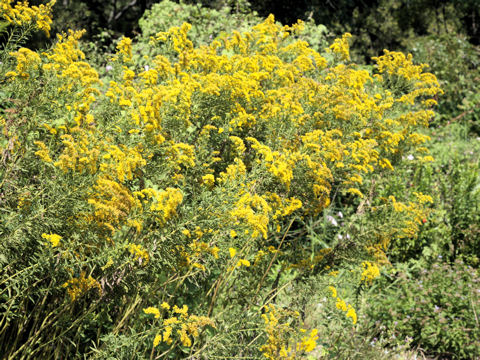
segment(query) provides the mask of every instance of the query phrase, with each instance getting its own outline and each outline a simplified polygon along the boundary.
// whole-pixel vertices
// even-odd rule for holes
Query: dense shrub
[[[376,338],[387,338],[395,344],[400,344],[408,342],[424,351],[429,355],[447,359],[477,359],[480,355],[480,329],[477,316],[480,312],[480,277],[477,270],[458,261],[450,265],[439,261],[428,267],[423,264],[415,267],[409,264],[409,271],[404,265],[395,275],[391,283],[385,277],[380,287],[381,291],[375,288],[376,295],[370,294],[370,299],[367,311],[372,328],[377,330]]]
[[[229,7],[222,7],[217,10],[199,5],[179,4],[169,0],[163,0],[147,10],[139,21],[139,26],[141,30],[141,34],[133,46],[133,56],[136,64],[145,64],[144,55],[152,56],[159,54],[167,55],[169,50],[161,46],[153,47],[149,45],[150,39],[159,32],[166,31],[172,27],[179,27],[185,22],[190,23],[189,37],[194,47],[209,44],[213,41],[234,31],[243,32],[249,30],[263,20],[254,12],[247,12],[248,8],[240,12],[234,11]],[[325,36],[328,30],[322,25],[316,25],[312,20],[304,23],[302,32],[298,32],[294,35],[297,40],[306,40],[314,50],[321,51],[328,45]]]
[[[433,202],[430,206],[430,212],[422,221],[419,233],[415,236],[396,239],[391,245],[389,252],[389,259],[394,262],[404,262],[414,259],[422,259],[431,260],[440,256],[451,261],[461,259],[466,263],[473,266],[478,266],[480,250],[480,233],[478,225],[480,221],[480,179],[478,175],[480,171],[480,142],[478,138],[468,136],[468,128],[464,125],[452,124],[444,127],[432,129],[429,133],[434,139],[429,145],[431,155],[435,158],[434,162],[421,164],[408,160],[413,158],[413,154],[406,155],[405,161],[398,167],[394,177],[388,179],[384,188],[387,193],[399,194],[414,191],[428,193],[432,196]]]
[[[350,62],[349,33],[336,40],[321,54],[300,39],[303,23],[283,27],[271,17],[247,31],[221,35],[206,46],[194,46],[189,36],[190,25],[186,23],[155,34],[142,61],[134,56],[132,39],[122,38],[104,79],[79,49],[80,30],[59,35],[53,47],[40,53],[24,48],[3,50],[2,97],[0,147],[0,235],[2,309],[0,335],[0,352],[8,358],[35,357],[39,358],[114,357],[132,353],[134,357],[211,358],[215,356],[284,359],[299,358],[335,346],[319,346],[320,332],[284,294],[304,289],[304,279],[314,277],[331,292],[331,306],[347,328],[358,322],[353,299],[328,282],[336,271],[349,270],[351,287],[367,287],[379,274],[379,268],[388,263],[386,251],[394,240],[415,236],[429,211],[430,197],[420,192],[388,193],[388,181],[405,154],[415,154],[414,161],[424,163],[432,160],[423,144],[429,139],[421,131],[433,115],[434,97],[441,91],[435,77],[401,53],[384,51],[369,68]],[[25,8],[6,5],[8,11],[21,15]],[[40,25],[30,16],[30,30]]]
[[[466,37],[458,34],[448,34],[440,36],[415,37],[411,39],[407,46],[418,61],[423,62],[428,62],[430,71],[437,76],[444,92],[438,99],[439,103],[438,114],[436,125],[452,122],[466,123],[474,133],[480,134],[480,96],[477,89],[477,85],[480,79],[480,50],[469,43]]]

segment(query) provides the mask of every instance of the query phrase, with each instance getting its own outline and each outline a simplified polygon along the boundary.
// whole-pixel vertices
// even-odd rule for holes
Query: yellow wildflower
[[[52,247],[56,247],[60,245],[60,241],[62,238],[60,235],[56,234],[49,234],[43,233],[41,237],[49,241],[50,241]]]
[[[247,260],[245,259],[241,259],[237,262],[236,267],[239,267],[243,265],[243,266],[248,267],[250,266],[250,262]]]
[[[328,286],[328,288],[332,293],[332,297],[335,298],[337,297],[337,292],[336,288],[332,286]]]
[[[154,307],[150,307],[143,309],[144,313],[147,314],[153,314],[156,319],[160,318],[160,312],[158,308]]]
[[[159,346],[158,345],[162,340],[162,336],[161,334],[157,334],[154,339],[153,343],[153,347]]]
[[[101,295],[101,287],[97,280],[96,280],[91,276],[85,277],[85,273],[86,272],[82,271],[79,277],[71,279],[63,284],[62,283],[62,287],[66,287],[69,295],[72,301],[75,301],[82,296],[88,291],[93,288],[96,288]]]

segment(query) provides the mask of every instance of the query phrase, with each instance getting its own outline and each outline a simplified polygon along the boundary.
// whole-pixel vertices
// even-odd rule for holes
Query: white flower
[[[411,154],[410,153],[407,157],[407,159],[411,161],[414,160],[414,156]]]
[[[334,217],[329,215],[328,214],[327,219],[333,226],[338,226],[338,224]]]
[[[111,65],[107,65],[105,68],[106,71],[108,72],[114,69],[113,68]]]
[[[149,69],[149,65],[145,65],[144,68],[145,71],[148,71]]]
[[[337,215],[339,218],[343,218],[343,214],[340,210],[337,214]]]

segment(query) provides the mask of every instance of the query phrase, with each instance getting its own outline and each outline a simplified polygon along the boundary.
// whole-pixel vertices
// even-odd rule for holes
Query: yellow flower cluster
[[[232,270],[236,268],[240,268],[242,266],[246,267],[250,267],[250,261],[245,259],[240,258],[237,262],[235,266],[230,269]],[[236,257],[237,251],[237,250],[233,248],[229,248],[229,254],[232,259]],[[232,237],[235,237],[236,235],[234,231],[232,229],[231,234]],[[235,236],[232,236],[233,235],[235,235]]]
[[[122,56],[122,59],[119,61],[126,62],[130,62],[132,58],[132,41],[130,38],[126,37],[122,37],[119,42],[118,42],[116,47],[117,51],[117,57],[114,58],[114,62],[118,60],[118,56]]]
[[[400,97],[397,101],[409,104],[414,105],[416,99],[426,96],[432,97],[439,93],[443,93],[435,76],[430,73],[424,73],[423,70],[429,65],[423,64],[414,66],[411,54],[405,55],[399,52],[391,52],[384,49],[384,55],[372,58],[377,62],[377,68],[380,74],[387,74],[386,80],[390,81],[406,81],[411,90]],[[432,99],[435,102],[423,100],[423,104],[428,106],[437,103]],[[433,112],[427,109],[426,113],[429,118],[433,117]]]
[[[153,342],[153,347],[157,347],[162,342],[167,345],[171,345],[177,339],[184,347],[192,347],[192,339],[198,338],[200,330],[206,326],[210,326],[215,328],[215,323],[209,318],[204,316],[188,315],[188,306],[184,305],[180,308],[174,305],[172,309],[168,303],[164,302],[160,307],[162,310],[156,307],[150,307],[143,309],[144,313],[154,315],[155,320],[161,317],[161,312],[169,313],[170,317],[164,316],[165,318],[162,322],[162,332],[156,335]]]
[[[145,262],[145,266],[149,261],[150,257],[148,251],[145,250],[142,246],[138,244],[134,244],[130,243],[129,245],[128,243],[128,249],[131,255],[133,255],[135,260],[140,262],[141,265],[144,261]]]
[[[43,31],[49,36],[49,32],[51,28],[52,19],[51,15],[53,7],[57,0],[50,0],[46,5],[42,4],[38,6],[29,6],[28,1],[23,1],[17,2],[13,0],[1,0],[0,5],[0,17],[2,17],[12,24],[19,26],[25,26],[32,25]],[[15,6],[11,6],[13,2]]]
[[[91,129],[95,124],[95,120],[93,116],[89,111],[91,106],[96,100],[100,93],[97,87],[101,85],[98,73],[85,60],[85,55],[79,48],[79,40],[85,31],[75,31],[69,30],[67,35],[65,33],[57,35],[57,41],[54,47],[47,52],[42,54],[46,57],[46,62],[43,66],[44,70],[55,75],[63,84],[58,87],[59,97],[66,103],[57,105],[64,106],[69,111],[74,112],[74,120],[76,125],[75,132],[84,137],[83,133],[88,129],[91,133]],[[66,126],[64,131],[69,132]],[[71,126],[75,124],[64,124]]]
[[[105,177],[99,177],[93,188],[94,192],[88,200],[88,203],[92,205],[95,210],[94,214],[97,224],[110,230],[112,233],[115,232],[115,227],[127,218],[132,208],[134,208],[137,204],[137,203],[129,190],[121,184]]]
[[[328,50],[338,55],[341,60],[350,60],[349,46],[348,39],[352,37],[350,33],[346,33],[341,37],[343,38],[336,39],[332,45],[328,48]]]
[[[152,44],[164,42],[171,45],[177,55],[172,62],[163,55],[152,59],[152,67],[138,75],[125,66],[122,81],[112,81],[106,94],[110,100],[130,113],[131,123],[126,124],[129,133],[136,134],[150,147],[158,146],[168,165],[166,169],[177,183],[185,181],[186,172],[201,165],[207,171],[202,174],[200,183],[212,191],[215,185],[224,186],[231,181],[247,181],[246,174],[259,168],[285,187],[271,195],[257,186],[254,192],[240,193],[230,214],[234,220],[248,225],[255,236],[268,237],[268,227],[275,224],[275,219],[297,211],[304,214],[319,213],[329,205],[332,181],[340,182],[342,192],[362,197],[363,175],[378,170],[393,170],[389,156],[397,153],[405,146],[420,146],[424,139],[414,131],[416,126],[424,124],[430,110],[422,109],[416,112],[398,111],[395,95],[383,85],[381,74],[372,77],[366,70],[358,70],[355,65],[335,64],[327,68],[328,61],[302,41],[291,41],[289,33],[300,31],[301,24],[292,28],[278,26],[270,16],[265,22],[242,34],[237,32],[196,50],[188,38],[189,24],[157,34]],[[203,102],[210,104],[212,100],[223,101],[224,112],[203,118]],[[343,59],[348,59],[348,33],[329,48]],[[440,91],[430,76],[422,73],[416,84],[432,94]],[[128,40],[122,40],[116,55],[128,54]],[[398,71],[407,73],[412,65],[409,61],[397,64]],[[253,163],[246,154],[247,145],[255,151],[256,157]],[[215,145],[228,144],[226,152]],[[317,79],[308,76],[312,70],[316,72]],[[296,193],[299,188],[304,189],[301,195]],[[198,137],[193,135],[198,127]],[[279,209],[280,199],[284,205]]]
[[[173,216],[176,214],[176,210],[183,200],[182,192],[178,189],[174,188],[168,188],[164,190],[160,191],[151,188],[147,188],[139,192],[135,192],[135,194],[143,199],[147,198],[154,199],[150,206],[150,210],[157,215],[157,219],[162,225]]]
[[[225,183],[229,181],[239,180],[240,179],[246,175],[247,170],[245,165],[243,161],[239,158],[236,157],[233,161],[233,163],[228,165],[224,172],[221,172],[219,182],[221,183]]]
[[[384,55],[379,57],[375,57],[372,59],[377,61],[378,70],[381,74],[385,72],[390,75],[398,75],[410,80],[414,79],[418,81],[421,77],[422,72],[424,68],[429,66],[425,64],[417,65],[413,65],[411,53],[406,56],[402,53],[384,50]]]
[[[141,148],[129,148],[122,144],[121,146],[109,145],[106,150],[106,154],[101,157],[109,162],[102,162],[99,169],[100,171],[111,174],[115,174],[116,179],[121,183],[127,180],[132,180],[136,169],[146,165],[146,161],[141,154]]]
[[[9,53],[16,59],[17,63],[16,67],[16,71],[10,71],[5,74],[6,77],[11,77],[13,78],[17,76],[21,78],[26,79],[30,76],[27,71],[37,69],[41,63],[41,59],[38,53],[22,47],[18,51]]]
[[[375,278],[379,277],[380,275],[380,271],[377,265],[372,263],[368,261],[366,261],[362,263],[363,271],[361,275],[361,281],[365,282],[367,284],[371,284]]]
[[[71,278],[61,286],[66,288],[72,302],[76,301],[85,294],[92,288],[96,288],[99,294],[101,294],[102,290],[99,282],[91,276],[85,277],[85,273],[86,272],[82,271],[79,277]]]
[[[43,233],[41,237],[49,241],[50,241],[52,247],[56,247],[60,245],[60,241],[62,238],[60,235],[56,234],[49,234]]]
[[[98,159],[100,152],[98,148],[94,146],[95,140],[91,133],[85,131],[79,128],[74,128],[74,133],[60,135],[60,138],[64,147],[62,153],[58,156],[58,160],[54,162],[55,166],[61,169],[66,173],[70,170],[80,173],[87,172],[93,174],[97,171]],[[42,159],[47,162],[49,158],[45,157]],[[41,152],[38,156],[42,155],[45,152]]]
[[[304,353],[312,352],[317,346],[317,342],[316,342],[319,338],[318,333],[318,329],[312,329],[308,336],[305,336],[297,343],[296,348],[297,352],[306,352]]]
[[[253,195],[250,193],[246,193],[235,203],[235,209],[230,213],[235,222],[238,223],[243,220],[252,230],[252,237],[256,237],[261,234],[265,240],[267,237],[267,228],[269,220],[269,215],[272,210],[265,199],[258,195]]]
[[[312,329],[308,336],[303,336],[298,342],[293,338],[297,330],[291,327],[289,318],[298,318],[299,314],[285,309],[284,310],[271,304],[264,307],[265,313],[261,315],[265,323],[265,330],[267,337],[267,341],[259,348],[266,359],[273,360],[281,359],[282,360],[292,360],[302,358],[301,356],[312,351],[317,347],[318,333],[318,329]],[[305,333],[306,329],[300,328],[299,333]]]
[[[179,245],[177,248],[180,250],[182,257],[181,265],[189,268],[190,266],[194,268],[200,269],[204,271],[206,270],[204,263],[203,255],[207,254],[211,256],[215,259],[219,259],[219,253],[220,249],[216,246],[212,246],[212,244],[205,241],[201,241],[205,234],[212,234],[214,230],[210,229],[201,229],[198,225],[193,232],[193,235],[188,229],[184,229],[182,232],[188,239],[193,238],[187,248]]]
[[[349,304],[348,304],[342,299],[338,296],[336,288],[333,286],[328,286],[328,288],[331,292],[332,297],[337,299],[336,300],[336,308],[346,313],[345,315],[347,318],[351,318],[353,324],[357,324],[357,315],[355,309]]]
[[[35,152],[35,155],[39,157],[42,161],[51,163],[52,161],[51,157],[49,155],[49,150],[43,141],[35,141],[34,144],[38,146],[39,150]]]
[[[431,196],[415,192],[414,195],[417,201],[411,201],[407,204],[400,202],[391,194],[388,199],[391,203],[395,212],[396,212],[403,216],[403,220],[399,223],[404,226],[397,228],[397,232],[396,236],[399,238],[408,238],[417,236],[420,227],[423,223],[423,219],[427,218],[431,210],[428,209],[426,205],[434,202]]]

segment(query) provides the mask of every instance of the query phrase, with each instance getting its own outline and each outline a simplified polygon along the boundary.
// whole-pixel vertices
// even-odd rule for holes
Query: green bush
[[[386,251],[394,240],[415,236],[432,198],[419,192],[387,193],[388,183],[406,155],[414,152],[418,163],[430,161],[423,148],[428,138],[420,133],[433,115],[431,98],[441,91],[435,77],[402,53],[388,52],[375,59],[376,67],[361,66],[350,60],[348,33],[337,39],[320,54],[301,39],[302,23],[282,27],[272,16],[243,33],[221,34],[206,46],[192,44],[187,22],[156,34],[140,55],[129,37],[120,39],[108,72],[98,72],[80,49],[81,30],[59,35],[54,46],[40,53],[17,46],[3,52],[0,122],[0,248],[1,276],[0,351],[7,359],[30,358],[134,357],[211,358],[216,356],[279,359],[304,358],[316,350],[318,357],[339,354],[343,346],[329,343],[335,339],[324,336],[325,344],[321,344],[316,321],[308,322],[305,309],[317,300],[312,297],[295,298],[293,294],[305,290],[305,279],[312,279],[328,293],[334,317],[324,319],[321,329],[325,333],[329,320],[348,330],[358,325],[353,292],[340,288],[361,289],[373,281],[387,262]],[[38,12],[22,3],[21,8],[5,6],[10,13]],[[342,271],[346,282],[337,287],[329,278]]]
[[[390,339],[391,345],[399,345],[409,341],[413,347],[418,347],[430,355],[448,359],[474,359],[480,357],[480,329],[478,316],[480,312],[480,275],[478,270],[466,265],[461,260],[450,265],[442,262],[436,262],[429,266],[419,263],[415,266],[410,263],[401,266],[390,281],[386,277],[381,280],[381,284],[377,287],[372,288],[369,299],[369,304],[366,310],[370,322],[369,331],[377,330],[376,338]]]
[[[216,9],[201,6],[200,4],[194,5],[183,3],[178,3],[168,0],[164,0],[153,5],[151,9],[147,10],[139,21],[139,27],[142,33],[137,38],[133,48],[135,63],[147,65],[144,58],[147,54],[150,58],[159,53],[165,54],[168,50],[163,47],[155,48],[148,45],[150,39],[160,32],[166,31],[172,27],[181,25],[185,22],[189,22],[192,26],[189,32],[189,38],[195,47],[206,45],[219,38],[235,31],[242,32],[250,29],[263,20],[254,12],[250,12],[242,8],[240,12],[227,6]],[[305,29],[300,33],[296,34],[296,39],[307,41],[314,50],[321,51],[327,46],[326,35],[328,30],[322,25],[317,25],[311,20],[305,23]]]
[[[480,95],[477,88],[480,80],[480,49],[470,44],[465,36],[453,33],[439,36],[436,35],[412,38],[407,42],[406,46],[412,53],[417,61],[430,64],[429,70],[437,76],[445,93],[438,98],[439,104],[436,126],[452,122],[459,122],[468,125],[473,133],[480,134]]]
[[[408,193],[414,191],[429,193],[434,201],[429,206],[429,215],[422,219],[420,230],[416,236],[410,236],[396,239],[389,249],[389,255],[392,262],[405,262],[410,260],[423,258],[429,260],[441,256],[452,261],[459,258],[468,264],[474,266],[479,266],[480,242],[480,234],[478,225],[480,221],[480,141],[474,137],[468,137],[468,130],[465,125],[452,124],[439,128],[431,129],[428,133],[434,139],[429,145],[429,150],[435,161],[421,164],[411,160],[414,154],[405,154],[406,160],[399,165],[395,174],[385,182],[384,190],[379,190],[382,195]]]

